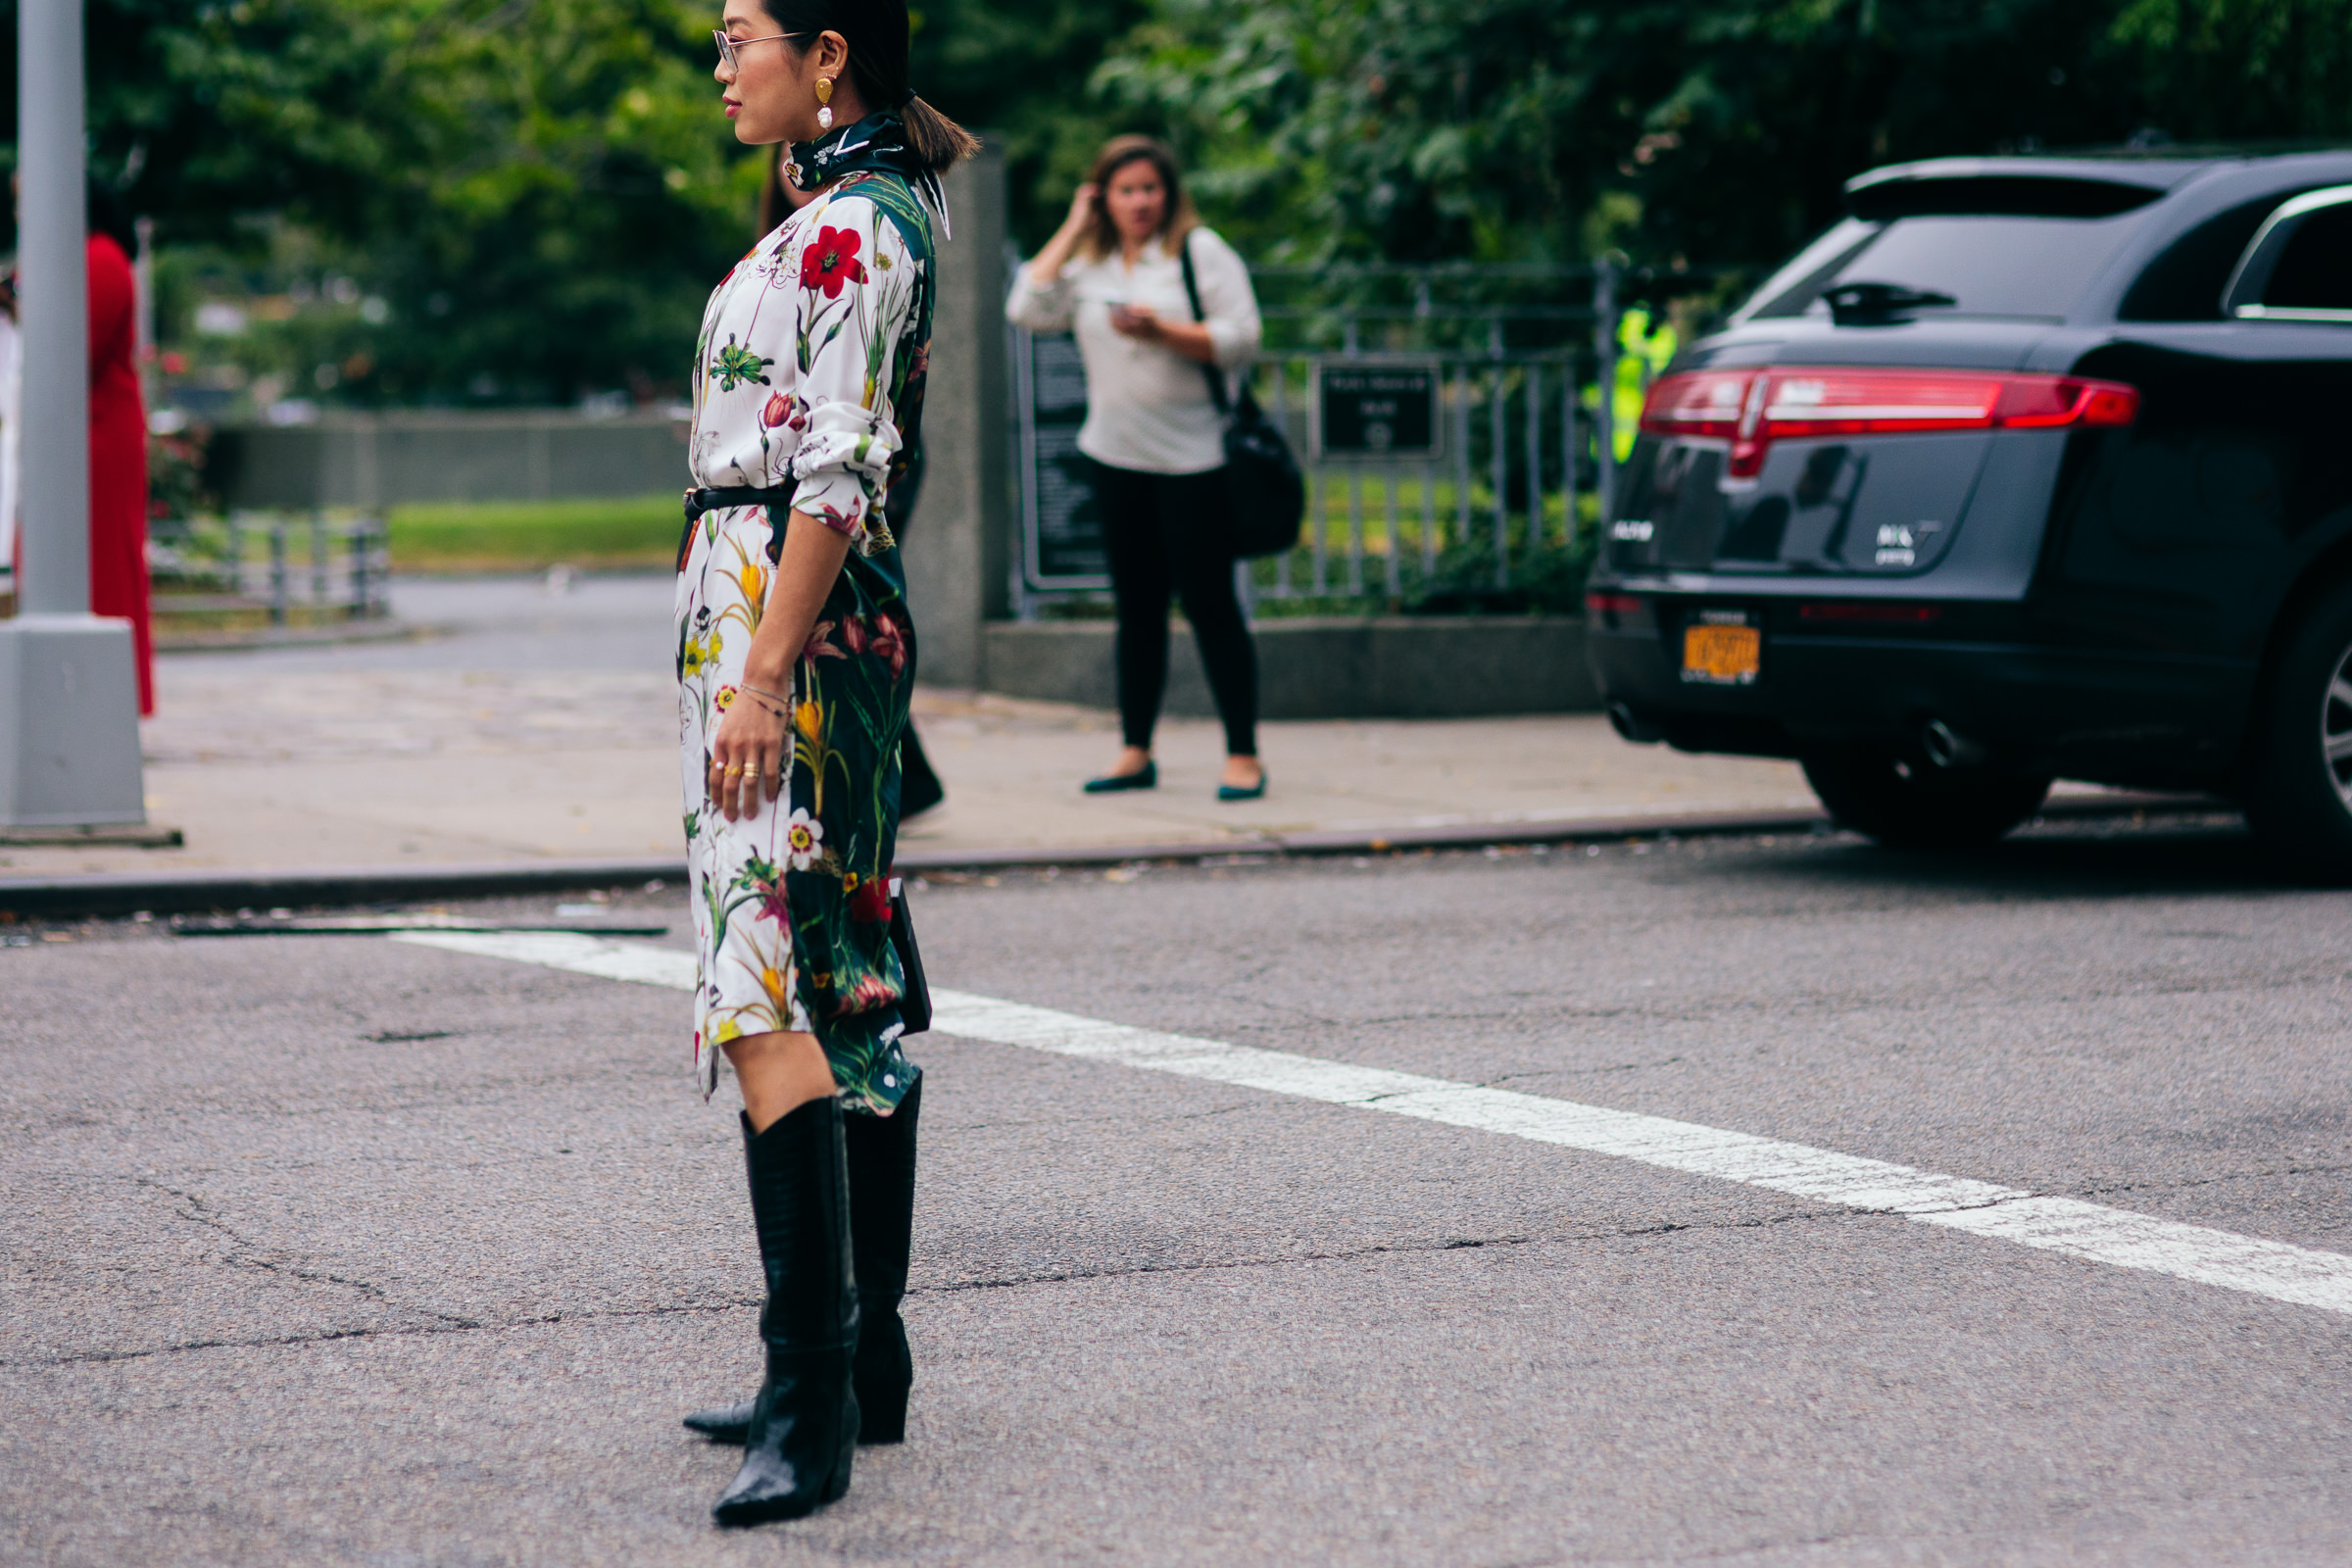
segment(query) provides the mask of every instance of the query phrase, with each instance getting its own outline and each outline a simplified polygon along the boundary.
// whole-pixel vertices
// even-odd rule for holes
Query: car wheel
[[[2248,819],[2265,853],[2278,868],[2298,880],[2328,885],[2352,883],[2352,582],[2337,586],[2310,608],[2294,630],[2264,696],[2246,803]]]
[[[2026,776],[1984,767],[1933,768],[1911,762],[1889,750],[1843,749],[1812,753],[1802,759],[1803,771],[1817,796],[1838,823],[1891,848],[1956,848],[1992,843],[2032,816],[2041,806],[2052,781],[2048,776]]]

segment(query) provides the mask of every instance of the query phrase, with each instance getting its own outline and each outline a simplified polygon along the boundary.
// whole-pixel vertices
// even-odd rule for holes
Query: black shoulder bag
[[[1285,553],[1298,546],[1305,511],[1305,489],[1301,471],[1277,423],[1262,412],[1245,379],[1238,400],[1229,397],[1224,371],[1213,363],[1202,366],[1212,401],[1226,422],[1223,438],[1228,488],[1230,544],[1236,558],[1254,558]],[[1205,321],[1188,235],[1179,250],[1183,279],[1196,321]]]
[[[901,1004],[902,1035],[911,1035],[926,1032],[931,1023],[932,1005],[926,978],[911,923],[910,911],[901,879],[894,875],[889,881],[892,914],[890,939],[902,961],[905,980],[905,989]]]

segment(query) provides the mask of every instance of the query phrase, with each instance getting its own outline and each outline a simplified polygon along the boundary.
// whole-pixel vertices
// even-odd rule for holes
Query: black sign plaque
[[[1101,589],[1109,585],[1102,520],[1075,437],[1086,416],[1086,381],[1078,348],[1071,336],[1016,334],[1016,413],[1020,439],[1023,576],[1030,589],[1045,592]]]
[[[1442,378],[1437,359],[1340,358],[1315,361],[1310,444],[1318,462],[1429,463],[1441,456],[1443,422],[1440,416]]]

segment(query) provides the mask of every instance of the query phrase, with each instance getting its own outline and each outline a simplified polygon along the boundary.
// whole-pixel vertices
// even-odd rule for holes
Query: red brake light
[[[1629,614],[1637,612],[1641,608],[1641,599],[1629,594],[1594,591],[1584,596],[1588,613]]]
[[[2127,426],[2136,418],[2140,395],[2129,385],[2075,377],[1957,370],[1859,368],[1779,368],[1759,370],[1682,371],[1654,382],[1644,406],[1641,428],[1654,434],[1731,442],[1730,474],[1752,478],[1772,441],[1978,429]]]
[[[1754,371],[1749,370],[1682,372],[1655,380],[1647,393],[1640,426],[1646,432],[1729,439],[1734,436]]]

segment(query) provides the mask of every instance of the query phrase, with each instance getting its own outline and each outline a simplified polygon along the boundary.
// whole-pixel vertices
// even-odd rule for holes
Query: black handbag
[[[931,1002],[902,879],[894,876],[891,880],[891,915],[890,940],[902,962],[905,979],[905,989],[900,1007],[903,1026],[902,1037],[926,1032],[930,1026],[932,1011]]]
[[[1224,372],[1212,363],[1202,367],[1212,401],[1226,422],[1223,438],[1229,494],[1229,543],[1237,559],[1284,554],[1298,545],[1305,512],[1305,487],[1301,470],[1278,425],[1260,409],[1246,379],[1237,400],[1229,396]],[[1179,249],[1183,278],[1196,321],[1205,320],[1188,236]]]

